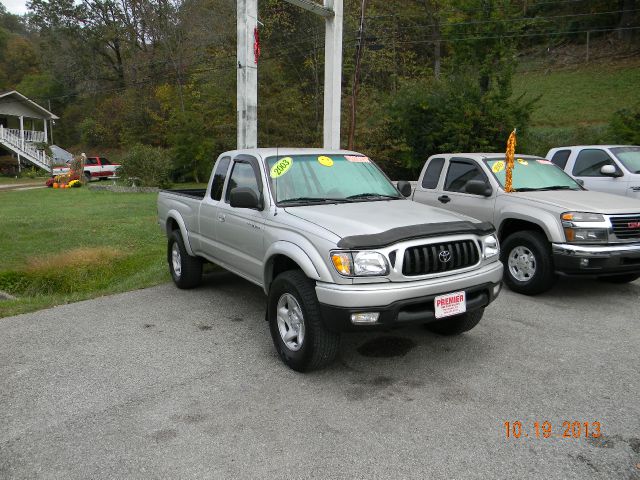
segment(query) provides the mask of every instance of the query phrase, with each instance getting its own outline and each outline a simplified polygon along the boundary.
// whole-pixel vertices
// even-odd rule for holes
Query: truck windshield
[[[339,202],[372,201],[402,198],[396,189],[378,168],[368,157],[352,155],[332,154],[308,154],[306,155],[274,156],[266,159],[271,189],[278,205],[284,204],[288,205]]]
[[[640,146],[630,146],[628,147],[616,147],[610,149],[614,154],[624,165],[629,171],[636,174],[640,173]]]
[[[517,191],[560,190],[582,190],[582,187],[573,179],[562,170],[548,160],[537,158],[521,158],[516,156],[514,160],[514,166],[512,176],[512,187]],[[504,158],[490,158],[485,161],[495,177],[503,188],[506,175],[506,163]]]

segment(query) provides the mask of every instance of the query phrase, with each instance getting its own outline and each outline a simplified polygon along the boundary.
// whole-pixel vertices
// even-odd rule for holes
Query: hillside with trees
[[[640,129],[640,29],[638,0],[402,0],[345,0],[343,90],[343,145],[347,147],[353,130],[353,148],[375,157],[391,175],[413,175],[428,155],[442,151],[503,150],[509,130],[518,127],[520,149],[543,155],[550,144],[605,141],[634,141]],[[55,112],[62,118],[55,127],[55,143],[78,150],[123,152],[139,144],[167,150],[175,181],[204,181],[218,152],[235,147],[236,21],[235,0],[30,0],[26,17],[18,17],[0,9],[0,90],[16,89]],[[260,0],[259,8],[261,55],[259,61],[259,146],[319,146],[322,139],[324,24],[318,18],[281,0]],[[357,85],[353,85],[357,50],[362,60]],[[355,123],[350,112],[354,91],[357,95]],[[364,7],[363,31],[359,20]]]

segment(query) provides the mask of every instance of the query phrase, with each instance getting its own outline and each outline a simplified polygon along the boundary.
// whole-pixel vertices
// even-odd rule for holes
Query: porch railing
[[[3,128],[0,124],[0,142],[6,145],[32,163],[46,170],[50,170],[52,166],[53,162],[52,158],[47,155],[44,151],[39,150],[32,144],[25,141],[23,146],[19,133],[21,131],[17,129],[18,135],[15,134],[16,130]]]
[[[34,143],[46,143],[45,133],[41,131],[24,130],[24,138],[25,142]],[[7,131],[16,136],[20,139],[20,129],[4,129]]]

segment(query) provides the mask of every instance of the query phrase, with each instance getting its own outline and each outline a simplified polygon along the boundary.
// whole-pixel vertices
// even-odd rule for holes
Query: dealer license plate
[[[441,318],[461,314],[466,312],[466,296],[464,291],[460,291],[439,296],[434,298],[435,312],[435,318]]]

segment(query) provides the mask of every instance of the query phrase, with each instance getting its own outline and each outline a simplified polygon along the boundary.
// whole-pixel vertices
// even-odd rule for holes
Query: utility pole
[[[257,26],[257,0],[237,0],[237,149],[257,147],[257,61],[254,56],[253,48],[254,42],[254,33]]]
[[[362,53],[364,46],[364,17],[367,0],[362,0],[361,7],[361,14],[356,51],[356,55],[352,89],[350,118],[348,142],[348,149],[353,150],[354,146],[356,123],[357,95],[358,95]]]

